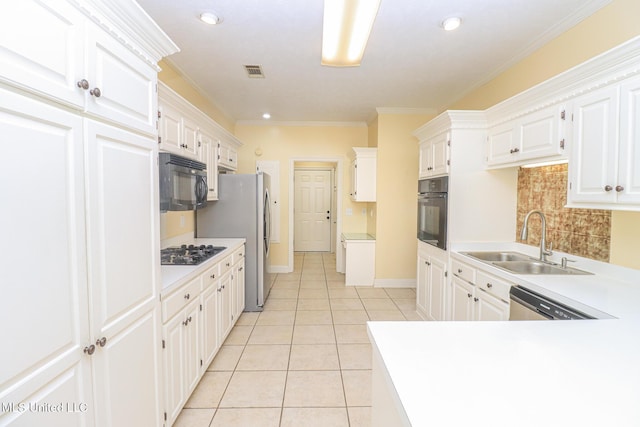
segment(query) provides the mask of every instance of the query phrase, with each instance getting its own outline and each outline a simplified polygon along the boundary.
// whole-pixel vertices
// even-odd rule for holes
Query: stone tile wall
[[[519,240],[524,218],[530,210],[541,210],[545,215],[547,223],[547,243],[553,242],[553,248],[561,251],[596,260],[609,262],[610,249],[611,211],[605,210],[565,208],[568,171],[567,164],[556,165],[533,168],[519,168],[518,179],[517,242]],[[539,216],[535,215],[529,219],[529,230],[527,244],[539,246],[541,231],[540,220]]]

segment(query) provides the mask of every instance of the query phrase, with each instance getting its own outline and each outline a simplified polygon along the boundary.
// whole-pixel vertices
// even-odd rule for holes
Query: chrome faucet
[[[552,243],[549,248],[550,249],[546,249],[546,221],[545,216],[543,212],[538,210],[533,210],[528,212],[523,222],[523,226],[520,237],[521,240],[526,240],[528,233],[528,223],[529,219],[532,214],[538,214],[541,219],[541,228],[540,253],[540,261],[547,262],[546,256],[553,254],[552,249]]]

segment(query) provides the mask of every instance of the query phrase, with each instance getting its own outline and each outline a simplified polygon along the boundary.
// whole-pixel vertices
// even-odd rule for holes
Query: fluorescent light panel
[[[324,0],[323,42],[322,55],[322,64],[332,66],[356,66],[360,64],[381,0]]]

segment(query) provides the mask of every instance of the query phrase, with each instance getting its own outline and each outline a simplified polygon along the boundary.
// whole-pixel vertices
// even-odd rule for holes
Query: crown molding
[[[367,122],[359,122],[317,121],[284,121],[262,120],[236,120],[236,126],[272,126],[276,127],[280,126],[285,127],[367,127]]]
[[[418,140],[422,141],[429,138],[451,130],[467,130],[486,129],[487,125],[485,111],[461,110],[449,110],[442,113],[416,130],[412,133]]]

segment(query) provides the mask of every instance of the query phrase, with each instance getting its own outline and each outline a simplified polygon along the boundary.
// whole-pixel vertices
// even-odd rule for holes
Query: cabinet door
[[[91,357],[83,353],[83,348],[91,344],[87,300],[87,284],[82,119],[68,112],[0,88],[0,157],[6,160],[2,165],[4,179],[0,180],[3,207],[0,211],[3,244],[0,248],[0,266],[3,296],[0,300],[0,311],[4,323],[0,330],[0,341],[3,345],[0,373],[0,402],[83,402],[88,404],[92,401],[90,365]],[[63,414],[54,421],[49,413],[16,412],[1,410],[0,425],[5,425],[17,418],[18,425],[82,425],[85,421],[77,414]],[[93,417],[94,406],[89,404],[87,417]],[[17,159],[29,160],[29,167]],[[35,250],[37,242],[47,242]]]
[[[188,117],[183,116],[182,122],[183,142],[183,149],[182,154],[192,158],[197,158],[198,152],[198,145],[199,140],[198,136],[199,128],[197,122]]]
[[[421,315],[426,316],[428,303],[428,293],[430,264],[428,255],[418,252],[417,270],[416,303],[417,308]]]
[[[180,111],[170,104],[160,101],[159,109],[160,113],[159,124],[160,149],[177,154],[182,154],[183,139],[182,126],[182,117]]]
[[[218,283],[216,281],[207,288],[202,294],[201,298],[202,310],[201,314],[202,348],[202,358],[204,362],[203,369],[206,369],[212,361],[217,351],[221,344],[218,340],[218,324],[217,307],[218,303],[217,299],[218,295],[217,289]]]
[[[454,276],[452,280],[452,306],[451,304],[452,313],[451,320],[458,320],[462,321],[473,320],[473,303],[474,291],[473,286],[456,276]]]
[[[157,71],[146,63],[118,41],[96,26],[90,25],[88,29],[87,54],[89,75],[88,79],[90,86],[87,107],[87,111],[106,119],[141,131],[151,135],[156,135],[157,105]]]
[[[586,202],[613,203],[616,199],[616,193],[615,189],[617,178],[616,164],[618,159],[617,140],[618,135],[617,128],[619,92],[618,88],[613,86],[600,89],[578,98],[574,101],[573,126],[572,160],[569,165],[569,202]]]
[[[60,0],[53,0],[45,2],[33,0],[21,0],[10,3],[5,2],[0,15],[0,64],[0,80],[17,85],[47,97],[57,99],[80,108],[84,106],[85,93],[75,82],[87,77],[83,76],[84,54],[84,16],[66,1]]]
[[[207,201],[213,201],[218,200],[218,171],[217,148],[217,141],[205,131],[200,131],[199,160],[207,165],[207,178],[208,192]]]
[[[433,139],[431,144],[432,154],[432,168],[430,172],[431,175],[443,175],[449,173],[449,134],[445,134],[437,136]]]
[[[185,310],[185,342],[184,346],[185,356],[185,376],[187,396],[194,390],[200,378],[200,373],[204,363],[202,359],[202,354],[200,346],[201,340],[200,303],[199,299],[192,302]]]
[[[516,133],[515,123],[510,122],[490,129],[489,128],[487,161],[488,165],[494,165],[512,162],[516,160],[516,157],[519,150]],[[514,151],[517,147],[518,151]]]
[[[184,315],[178,314],[163,327],[164,346],[163,353],[164,375],[164,406],[167,417],[167,425],[171,425],[179,414],[186,399],[186,388],[185,371],[186,357],[184,349],[185,335]]]
[[[218,331],[220,343],[223,343],[232,326],[232,314],[233,310],[232,305],[232,277],[231,270],[221,277],[218,287],[218,325],[219,329]]]
[[[245,305],[245,279],[244,262],[243,258],[242,261],[236,264],[236,270],[234,276],[235,283],[234,284],[234,288],[236,291],[235,296],[235,302],[234,323],[237,321],[244,309]]]
[[[428,286],[428,302],[427,313],[432,320],[445,320],[445,278],[446,264],[435,258],[431,257],[430,260]]]
[[[509,305],[506,303],[490,295],[483,290],[479,289],[476,293],[476,297],[474,299],[474,320],[489,321],[502,321],[509,320]]]
[[[419,150],[419,178],[425,178],[430,176],[433,162],[432,155],[432,146],[430,142],[425,141],[425,142],[420,143]]]
[[[162,390],[160,376],[161,365],[160,322],[160,307],[156,306],[119,333],[106,340],[104,346],[96,344],[96,351],[93,357],[96,418],[96,426],[119,426],[130,425],[154,427],[162,424]]]
[[[129,383],[137,371],[146,381],[133,381],[141,386],[139,392],[149,399],[156,393],[153,370],[159,376],[155,360],[160,347],[154,322],[159,322],[157,315],[159,308],[159,244],[157,240],[158,216],[157,150],[155,140],[86,119],[88,189],[87,193],[89,270],[91,334],[95,340],[105,338],[112,349],[104,366],[110,376],[102,397],[117,406],[127,393],[127,387],[138,387]],[[156,409],[145,405],[153,405],[151,400],[139,400],[137,411],[150,416],[149,420],[153,423]],[[122,401],[122,412],[114,408],[112,416],[122,416],[133,407]]]
[[[560,142],[564,137],[563,132],[564,126],[564,122],[566,115],[563,107],[553,106],[548,108],[529,114],[522,118],[519,122],[519,132],[521,140],[521,148],[520,157],[524,159],[532,159],[562,154],[564,149]]]
[[[621,85],[620,138],[619,167],[617,186],[624,188],[618,192],[618,203],[629,204],[640,204],[640,78],[637,77]],[[617,191],[618,187],[613,189]]]

